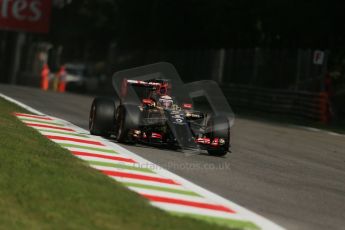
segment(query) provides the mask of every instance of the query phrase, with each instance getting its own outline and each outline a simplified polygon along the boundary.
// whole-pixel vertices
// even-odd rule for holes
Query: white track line
[[[41,111],[36,110],[29,106],[16,100],[1,93],[0,92],[0,97],[1,97],[25,109],[28,111],[38,115],[46,115],[40,112]]]
[[[142,171],[131,170],[129,169],[119,168],[103,166],[96,165],[91,163],[90,166],[98,170],[104,170],[114,172],[120,172],[134,174],[143,176],[147,176],[164,179],[168,179],[170,178],[161,177],[161,176],[154,173]]]
[[[128,187],[132,190],[140,194],[140,193],[147,194],[155,196],[161,196],[169,198],[173,198],[178,199],[191,201],[195,202],[199,202],[208,203],[209,201],[205,198],[196,196],[192,196],[181,194],[174,193],[166,191],[161,191],[143,188],[132,187]]]
[[[112,177],[115,180],[121,183],[133,183],[145,185],[149,185],[156,186],[164,188],[173,189],[177,189],[186,191],[190,191],[180,185],[170,184],[161,183],[152,181],[147,181],[134,179],[130,178]]]
[[[78,139],[85,140],[90,140],[90,138],[86,136],[85,137],[79,136],[72,135],[75,133],[66,134],[68,133],[64,134],[60,133],[56,133],[50,130],[49,132],[48,130],[42,131],[38,130],[42,135],[47,136],[54,136],[65,137]]]
[[[90,161],[104,163],[108,163],[127,166],[138,168],[144,168],[142,167],[137,167],[139,166],[135,163],[126,162],[118,160],[110,159],[106,159],[90,156],[74,155],[86,161]],[[113,154],[112,156],[114,156]],[[92,164],[91,162],[90,164]]]
[[[31,126],[33,127],[29,126],[32,128],[33,128],[39,131],[40,132],[44,130],[48,132],[51,131],[51,132],[55,131],[59,131],[73,134],[79,134],[75,131],[67,130],[58,130],[53,128],[43,127]],[[66,128],[68,127],[64,127],[62,128]]]
[[[81,140],[87,141],[91,141],[93,140],[88,137],[83,137],[77,136],[66,134],[57,133],[46,131],[39,131],[42,135],[47,136],[51,136],[62,137],[62,138],[64,137],[76,139]]]
[[[63,147],[71,151],[82,152],[96,154],[107,156],[114,157],[112,156],[119,157],[125,157],[123,156],[122,156],[118,153],[114,153],[104,152],[100,150],[94,150],[86,149],[75,147]],[[99,148],[99,149],[110,150],[112,149]],[[97,158],[101,159],[103,158],[99,157]]]
[[[209,210],[196,207],[182,206],[184,205],[175,204],[171,204],[160,202],[149,202],[153,205],[168,211],[177,212],[181,212],[181,211],[185,213],[203,215],[208,216],[221,218],[225,218],[230,220],[234,219],[236,220],[249,221],[251,220],[245,219],[240,215],[236,214],[232,214],[220,211],[214,210]],[[275,229],[277,228],[273,228],[271,229]]]

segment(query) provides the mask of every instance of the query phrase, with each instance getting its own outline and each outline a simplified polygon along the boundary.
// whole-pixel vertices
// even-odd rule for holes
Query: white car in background
[[[74,90],[81,90],[92,91],[98,88],[98,81],[97,77],[88,75],[87,66],[84,64],[78,64],[69,63],[65,64],[67,90],[73,91]]]
[[[67,63],[69,64],[65,64],[66,77],[65,82],[66,80],[67,87],[72,89],[76,88],[80,89],[84,87],[86,76],[86,66],[83,64],[75,64]]]

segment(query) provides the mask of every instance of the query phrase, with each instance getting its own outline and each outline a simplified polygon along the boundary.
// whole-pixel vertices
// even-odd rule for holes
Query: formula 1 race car
[[[208,113],[195,110],[191,101],[186,101],[178,102],[170,93],[172,85],[169,80],[159,79],[144,80],[146,81],[124,79],[122,83],[120,96],[113,98],[95,98],[91,107],[89,122],[89,129],[91,134],[107,137],[114,135],[118,142],[127,143],[142,143],[156,146],[189,149],[200,149],[207,150],[210,155],[219,156],[223,156],[229,151],[230,141],[230,125],[227,117],[223,116],[215,116]],[[134,91],[139,100],[131,101],[126,99],[130,86]]]

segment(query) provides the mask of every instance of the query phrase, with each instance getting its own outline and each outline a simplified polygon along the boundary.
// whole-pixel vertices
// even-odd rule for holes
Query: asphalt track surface
[[[267,218],[288,229],[345,229],[345,136],[336,136],[325,132],[308,130],[303,128],[238,118],[237,117],[231,133],[232,153],[223,158],[212,157],[205,154],[190,154],[144,146],[134,146],[122,145],[131,151],[207,189],[233,201]],[[92,97],[72,94],[60,94],[52,92],[44,92],[37,89],[5,85],[0,85],[0,92],[49,115],[58,117],[69,121],[76,125],[88,129],[88,118]]]

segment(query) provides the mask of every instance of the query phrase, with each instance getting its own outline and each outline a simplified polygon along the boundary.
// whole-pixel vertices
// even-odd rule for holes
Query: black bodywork
[[[157,146],[180,148],[205,149],[212,155],[221,156],[225,155],[229,151],[230,143],[230,129],[232,114],[231,109],[227,103],[225,98],[217,84],[212,81],[202,81],[185,84],[180,80],[174,67],[167,63],[158,63],[115,73],[113,77],[113,85],[118,96],[114,98],[96,98],[93,103],[91,109],[89,126],[91,134],[106,136],[114,135],[117,141],[121,142],[142,143],[151,144]],[[169,107],[162,106],[158,101],[164,96],[168,96],[172,98],[173,104]],[[203,95],[207,102],[201,102],[201,109],[197,109],[194,102]],[[168,75],[174,77],[168,80],[162,77]],[[132,79],[127,79],[128,75]]]

